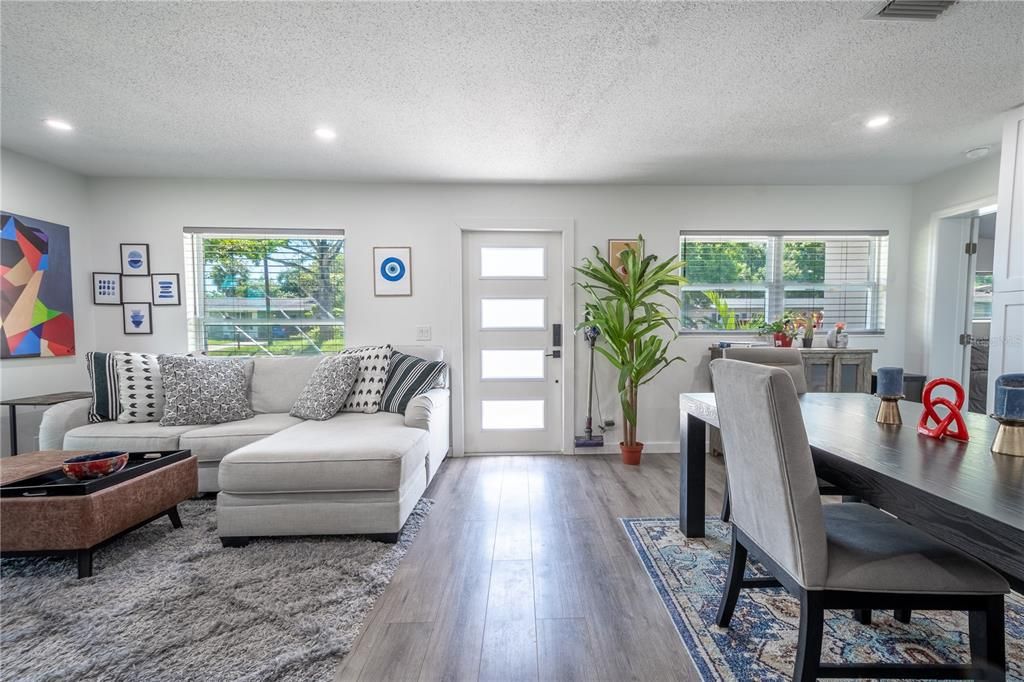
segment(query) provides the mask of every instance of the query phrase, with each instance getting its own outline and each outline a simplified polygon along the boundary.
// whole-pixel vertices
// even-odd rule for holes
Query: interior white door
[[[1000,374],[1024,371],[1024,107],[1018,107],[1007,114],[1004,128],[995,238],[995,255],[993,267],[993,299],[988,376],[988,410],[993,409],[994,381]]]
[[[501,452],[552,453],[562,451],[562,423],[563,397],[561,345],[563,314],[563,285],[561,233],[551,232],[480,231],[463,233],[464,403],[465,452],[472,454]]]

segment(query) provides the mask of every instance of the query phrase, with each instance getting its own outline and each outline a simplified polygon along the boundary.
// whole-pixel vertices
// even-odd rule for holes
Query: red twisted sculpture
[[[969,440],[968,430],[961,412],[965,399],[965,393],[961,384],[950,378],[938,378],[927,383],[923,392],[922,399],[924,410],[919,421],[917,429],[919,433],[934,438],[940,439],[947,436],[953,439],[965,442]],[[955,396],[955,402],[943,397],[932,398],[933,390],[941,386],[947,386],[953,389]],[[941,420],[935,408],[941,405],[949,411]],[[955,430],[949,427],[955,423]]]

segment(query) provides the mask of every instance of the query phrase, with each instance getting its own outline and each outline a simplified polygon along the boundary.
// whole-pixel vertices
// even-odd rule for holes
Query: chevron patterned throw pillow
[[[164,394],[157,356],[152,354],[135,353],[118,351],[114,353],[120,404],[120,412],[116,420],[121,423],[152,422],[159,421],[163,413]]]
[[[392,352],[392,345],[357,347],[342,351],[342,355],[356,355],[359,359],[359,372],[341,412],[352,412],[375,413],[380,409],[381,399],[387,380]]]

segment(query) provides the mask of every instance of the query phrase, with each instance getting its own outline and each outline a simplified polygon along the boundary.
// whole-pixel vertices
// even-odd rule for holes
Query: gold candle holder
[[[899,402],[904,396],[900,395],[898,396],[879,396],[880,402],[878,410],[876,414],[876,422],[880,424],[889,425],[902,425],[902,420],[899,408]]]
[[[1024,421],[1006,419],[999,416],[991,415],[999,424],[991,449],[992,453],[1013,456],[1024,457]]]

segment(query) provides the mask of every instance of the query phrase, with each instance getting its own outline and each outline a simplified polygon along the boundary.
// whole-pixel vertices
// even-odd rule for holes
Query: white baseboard
[[[679,453],[679,441],[651,441],[645,442],[643,452],[655,454],[666,453]],[[606,442],[604,446],[598,447],[582,447],[573,449],[572,454],[576,455],[599,454],[616,454],[620,452],[619,447],[617,442],[611,443]]]
[[[679,450],[679,441],[652,441],[645,443],[643,453],[658,454],[668,453],[677,454]],[[615,443],[608,443],[600,447],[586,447],[574,448],[567,454],[576,455],[599,455],[618,454],[620,450],[617,442]],[[458,454],[453,452],[449,457],[497,456],[518,455],[529,455],[538,453],[520,453],[508,452],[486,453],[466,453]]]

